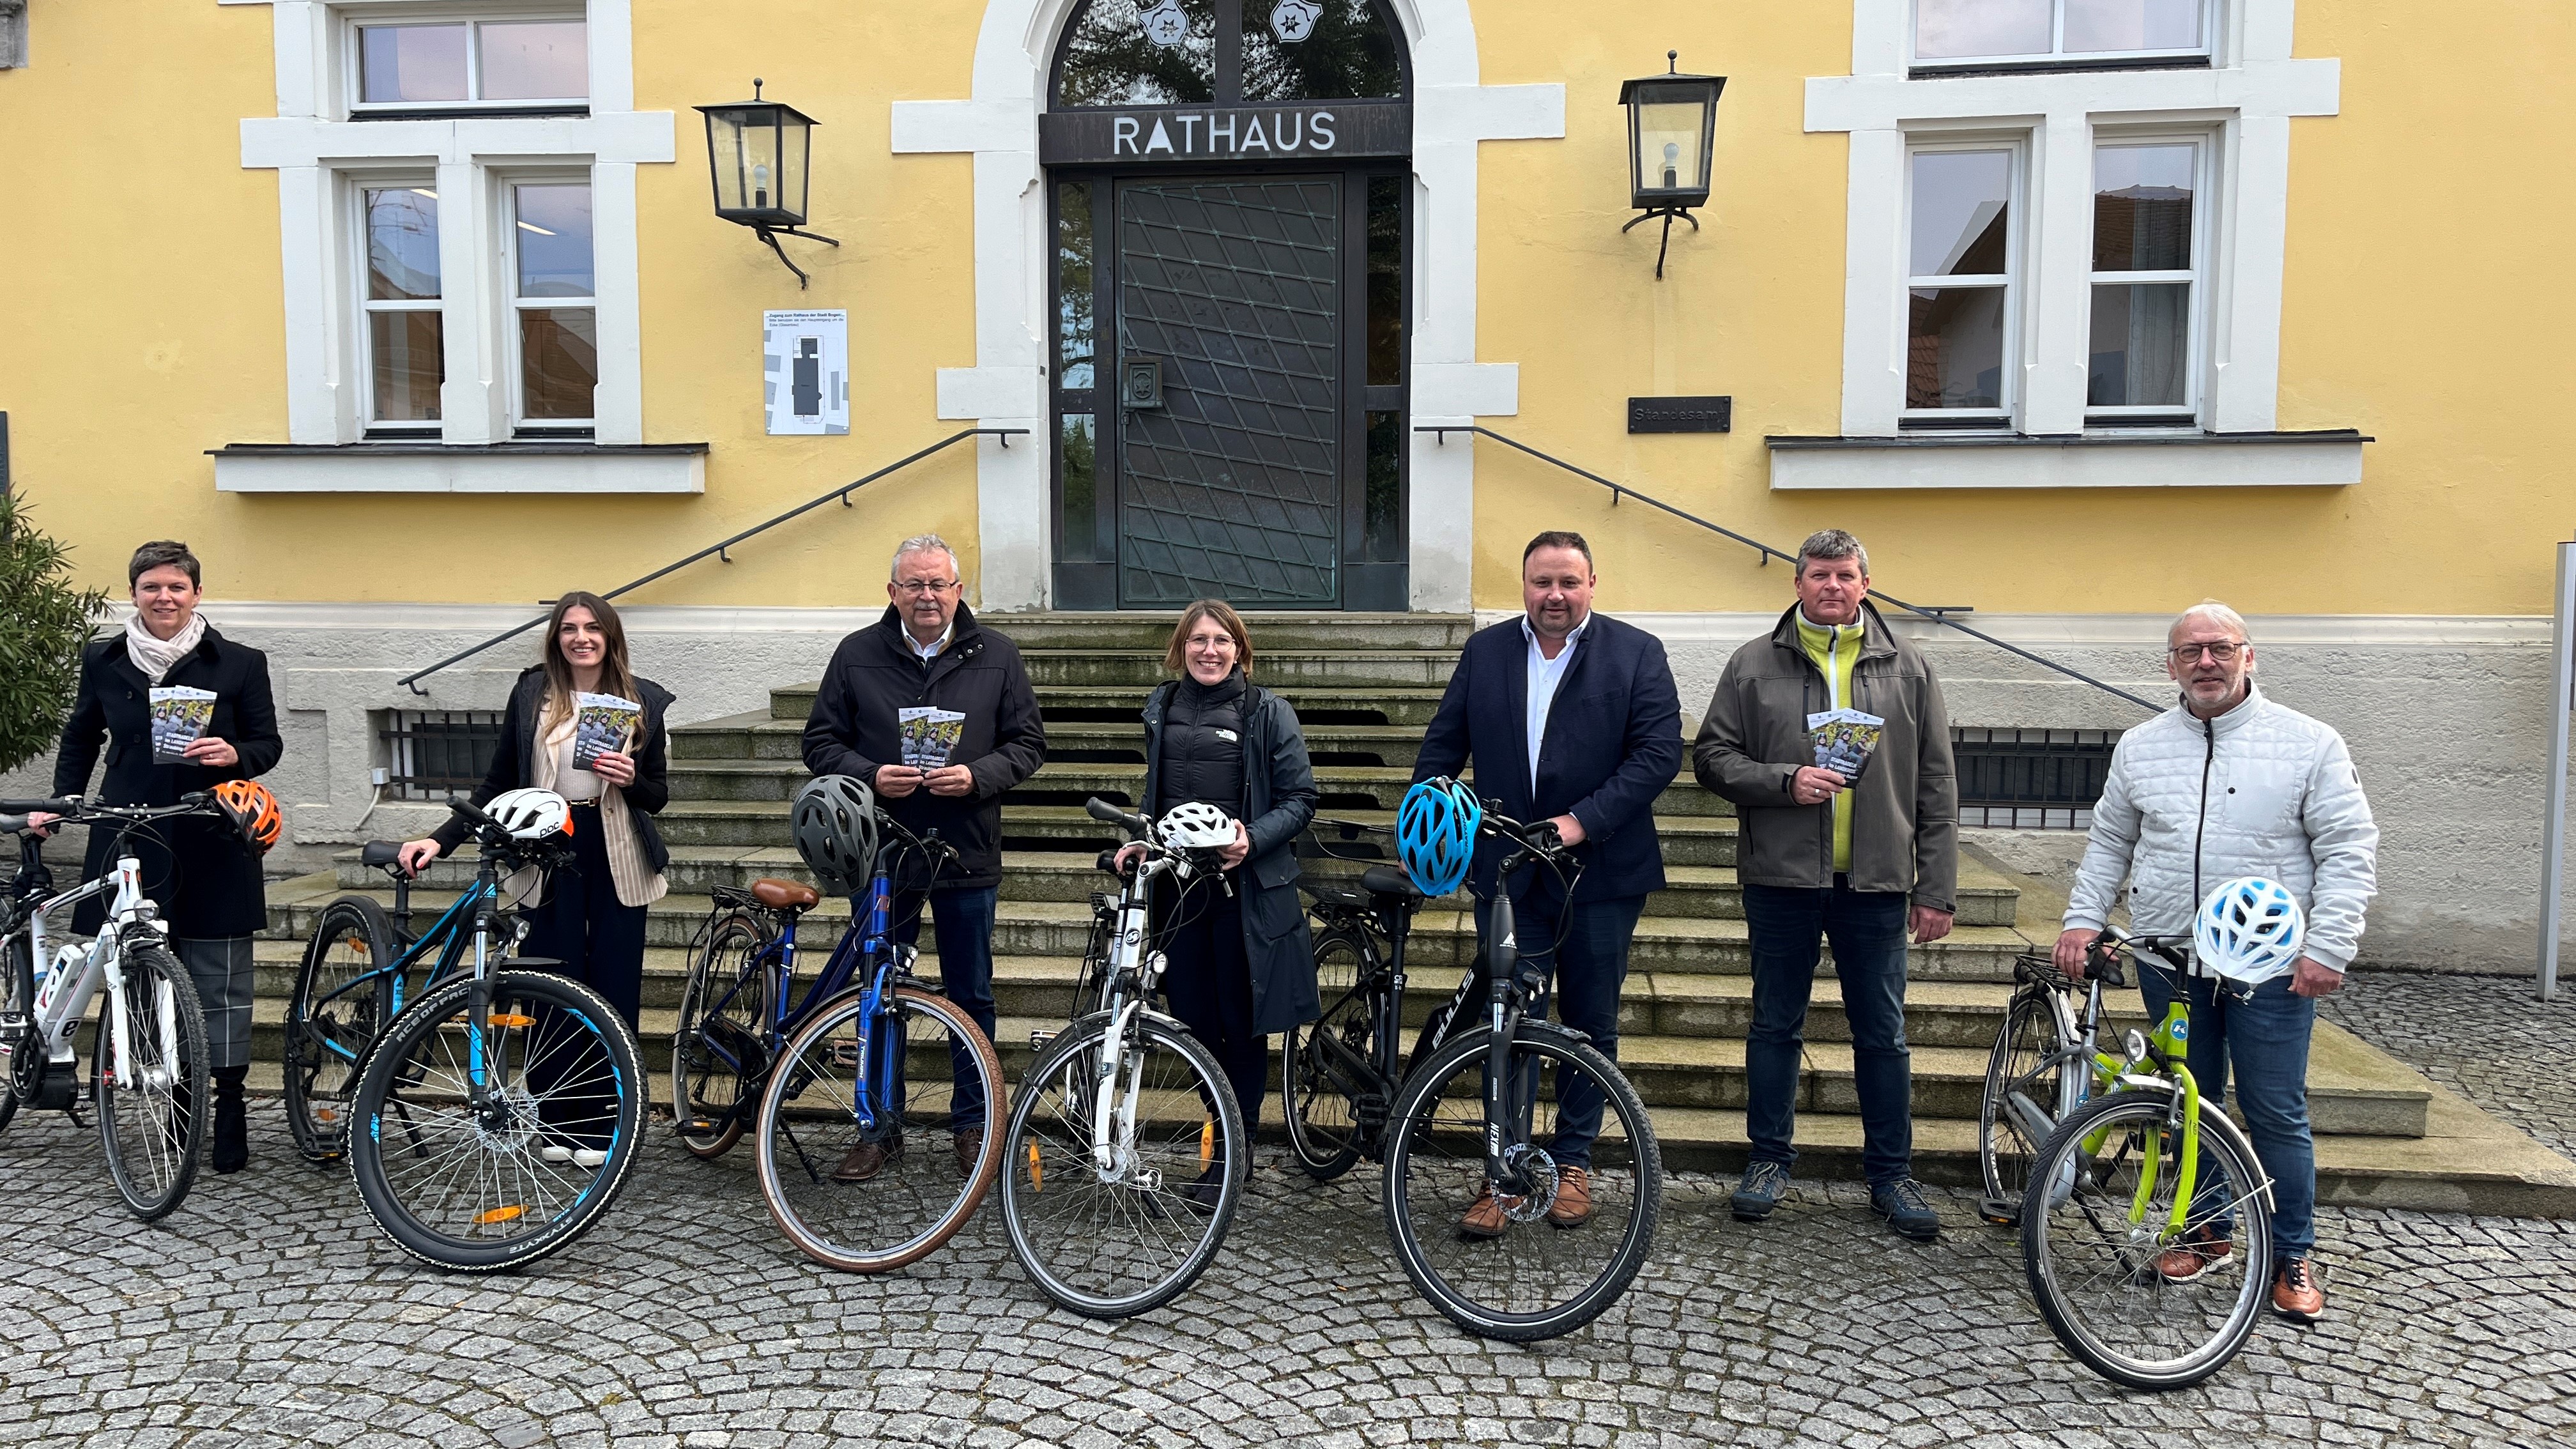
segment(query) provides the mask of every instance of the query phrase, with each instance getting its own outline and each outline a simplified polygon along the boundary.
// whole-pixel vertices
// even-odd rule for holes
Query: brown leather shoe
[[[1581,1167],[1568,1167],[1562,1170],[1555,1198],[1545,1217],[1551,1225],[1561,1228],[1575,1228],[1587,1222],[1593,1211],[1587,1170]]]
[[[2156,1272],[2166,1281],[2180,1283],[2192,1281],[2232,1253],[2232,1238],[2204,1223],[2189,1230],[2183,1239],[2159,1255],[2155,1263]]]
[[[1491,1239],[1501,1237],[1507,1229],[1506,1206],[1518,1206],[1520,1198],[1497,1198],[1490,1184],[1484,1184],[1479,1195],[1462,1216],[1459,1227],[1462,1236],[1479,1239]]]
[[[2283,1262],[2276,1273],[2271,1295],[2271,1306],[2278,1315],[2302,1324],[2312,1324],[2321,1317],[2325,1298],[2316,1283],[2310,1263],[2306,1258],[2292,1258]]]
[[[985,1143],[985,1128],[978,1126],[960,1130],[956,1133],[953,1143],[954,1154],[961,1177],[972,1179],[978,1170]]]
[[[835,1182],[854,1183],[868,1181],[880,1174],[889,1163],[900,1157],[902,1150],[902,1139],[898,1136],[887,1143],[863,1142],[853,1147],[830,1175]]]

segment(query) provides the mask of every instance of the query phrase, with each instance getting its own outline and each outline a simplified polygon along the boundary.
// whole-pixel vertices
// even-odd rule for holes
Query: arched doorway
[[[1088,0],[1065,24],[1048,77],[1040,143],[1049,194],[1054,599],[1065,608],[1162,607],[1209,595],[1263,608],[1400,609],[1407,607],[1407,401],[1412,114],[1410,58],[1383,0]]]

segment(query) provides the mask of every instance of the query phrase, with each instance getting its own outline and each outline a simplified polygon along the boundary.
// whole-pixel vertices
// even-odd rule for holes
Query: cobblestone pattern
[[[2320,1256],[2332,1316],[2312,1330],[2266,1321],[2243,1357],[2209,1384],[2150,1402],[2111,1389],[2062,1353],[2030,1307],[2014,1238],[1976,1223],[1968,1197],[1935,1192],[1948,1231],[1935,1246],[1904,1244],[1868,1216],[1858,1186],[1804,1183],[1766,1226],[1735,1225],[1716,1180],[1677,1181],[1656,1256],[1627,1299],[1589,1329],[1553,1344],[1513,1349],[1463,1337],[1416,1299],[1388,1251],[1366,1173],[1321,1188],[1268,1159],[1219,1263],[1180,1303],[1138,1322],[1096,1324],[1048,1308],[1011,1262],[991,1203],[955,1244],[907,1273],[871,1278],[822,1272],[789,1251],[760,1206],[745,1150],[710,1166],[657,1141],[627,1195],[590,1239],[523,1276],[462,1279],[415,1266],[374,1234],[345,1179],[294,1162],[275,1103],[256,1104],[253,1171],[201,1181],[185,1208],[158,1226],[134,1224],[113,1201],[94,1140],[56,1115],[21,1120],[0,1137],[0,1196],[15,1227],[0,1261],[0,1446],[648,1446],[969,1446],[1502,1445],[2099,1445],[2163,1420],[2175,1443],[2532,1446],[2576,1436],[2576,1228],[2553,1223],[2355,1211],[2322,1212]]]
[[[2540,1002],[2533,979],[2363,972],[2320,1004],[2324,1016],[2394,1055],[2562,1154],[2576,1159],[2576,1078],[2567,1068],[2576,1058],[2576,980],[2565,985],[2557,1002]]]

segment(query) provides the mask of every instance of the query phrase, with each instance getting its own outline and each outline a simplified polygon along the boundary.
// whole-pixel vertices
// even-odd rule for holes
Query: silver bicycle
[[[77,799],[0,801],[0,835],[18,836],[20,864],[0,906],[0,1127],[20,1108],[76,1111],[80,1039],[94,1000],[106,1001],[91,1039],[90,1095],[109,1172],[130,1211],[147,1222],[167,1215],[184,1200],[196,1173],[210,1099],[206,1032],[199,996],[187,971],[170,951],[157,906],[144,893],[139,859],[125,849],[127,838],[159,819],[219,812],[209,796],[198,794],[167,807],[100,807]],[[113,872],[58,895],[27,816],[36,810],[61,815],[64,823],[114,829],[119,837]],[[113,894],[99,935],[87,942],[49,942],[47,915],[102,894]]]

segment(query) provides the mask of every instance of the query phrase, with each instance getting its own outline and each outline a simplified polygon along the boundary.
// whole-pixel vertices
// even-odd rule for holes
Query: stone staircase
[[[1092,862],[1117,837],[1080,809],[1090,794],[1132,805],[1142,789],[1144,731],[1136,712],[1158,680],[1169,615],[1020,615],[991,621],[1021,644],[1048,723],[1049,762],[1003,803],[1006,868],[996,928],[997,1043],[1016,1078],[1032,1030],[1060,1026],[1069,1010],[1094,892],[1110,884]],[[1633,944],[1619,1058],[1653,1110],[1671,1165],[1728,1170],[1743,1162],[1744,1042],[1751,1007],[1747,937],[1734,871],[1736,824],[1730,804],[1701,789],[1685,770],[1656,804],[1671,885],[1650,899]],[[1255,616],[1256,678],[1297,706],[1314,759],[1324,820],[1390,825],[1442,685],[1472,624],[1465,616],[1266,615]],[[774,690],[766,708],[673,731],[671,804],[659,819],[673,851],[672,892],[649,916],[644,1035],[658,1098],[690,941],[710,911],[709,887],[802,872],[786,835],[787,800],[804,778],[798,740],[814,693],[811,685]],[[1957,930],[1913,954],[1908,1006],[1920,1175],[1967,1184],[1976,1179],[1974,1123],[1988,1051],[2009,995],[2013,956],[2054,935],[2054,910],[2031,912],[2024,878],[1963,858]],[[2319,1133],[2394,1148],[2426,1135],[2434,1090],[2420,1076],[2321,1025],[2311,1104]],[[1860,1138],[1847,1026],[1829,964],[1820,973],[1799,1094],[1801,1173],[1858,1175]],[[359,890],[391,902],[382,877],[362,869],[350,851],[330,870],[271,887],[270,938],[260,944],[259,1058],[276,1060],[275,1034],[304,935],[332,895]],[[1409,1012],[1417,1020],[1453,989],[1473,950],[1472,919],[1456,898],[1435,902],[1416,917]],[[413,894],[415,910],[442,907],[471,875],[467,862],[441,862]],[[807,939],[828,946],[847,922],[847,905],[830,901],[809,916]],[[2361,1166],[2345,1196],[2389,1204],[2386,1169]],[[1358,862],[1310,859],[1310,879],[1356,874]],[[1278,1133],[1280,1099],[1266,1101],[1263,1128]],[[2143,1021],[2134,990],[2119,1002],[2124,1019]],[[2330,1142],[2321,1150],[2329,1176],[2340,1170]]]

